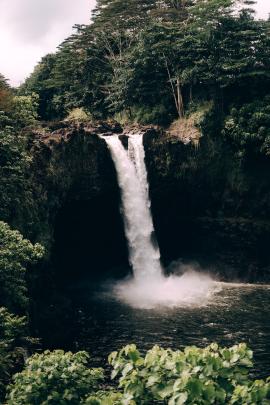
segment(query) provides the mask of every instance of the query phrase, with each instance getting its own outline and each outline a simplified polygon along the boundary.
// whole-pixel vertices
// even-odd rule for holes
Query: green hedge
[[[109,362],[113,368],[111,377],[118,380],[118,389],[112,383],[111,387],[104,383],[104,374],[102,369],[89,368],[88,363],[89,358],[87,352],[79,352],[75,354],[58,351],[36,354],[27,361],[24,371],[15,375],[13,381],[8,390],[7,405],[64,405],[68,404],[77,405],[87,404],[92,405],[137,405],[161,403],[170,405],[191,404],[270,404],[270,379],[251,381],[248,370],[253,366],[252,359],[253,355],[251,350],[244,343],[228,348],[222,348],[216,344],[212,344],[206,348],[186,347],[184,351],[165,349],[155,346],[142,357],[134,344],[125,347],[118,352],[113,352],[109,357]]]

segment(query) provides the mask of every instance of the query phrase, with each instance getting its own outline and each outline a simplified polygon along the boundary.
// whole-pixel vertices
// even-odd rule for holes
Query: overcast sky
[[[55,51],[56,47],[72,32],[72,26],[77,23],[81,24],[89,22],[91,10],[95,4],[95,0],[0,0],[0,72],[6,76],[14,86],[19,85],[32,71],[35,65],[45,54]],[[256,7],[259,18],[266,18],[270,12],[270,0],[259,0]]]

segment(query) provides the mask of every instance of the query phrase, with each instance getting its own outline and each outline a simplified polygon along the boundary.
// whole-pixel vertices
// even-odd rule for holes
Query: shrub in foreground
[[[26,404],[31,405],[64,405],[68,404],[95,405],[137,405],[166,404],[170,405],[193,404],[199,405],[218,404],[258,404],[265,405],[270,403],[270,380],[261,380],[251,381],[249,377],[249,370],[252,365],[252,351],[244,344],[237,345],[230,348],[221,348],[216,344],[212,344],[206,348],[188,347],[183,351],[175,351],[154,346],[143,357],[134,345],[128,345],[118,352],[113,352],[109,357],[109,363],[113,366],[112,379],[119,378],[117,390],[107,386],[104,391],[103,373],[101,369],[91,369],[87,367],[88,359],[87,353],[81,352],[75,354],[58,351],[36,354],[28,360],[24,371],[15,375],[13,384],[9,388],[7,404],[12,405]]]
[[[103,373],[101,369],[92,369],[87,367],[89,355],[85,352],[78,352],[74,354],[60,350],[56,350],[52,352],[46,351],[41,354],[35,354],[27,360],[25,370],[19,373],[14,376],[14,384],[10,386],[7,404],[12,405],[35,405],[48,405],[61,405],[70,404],[74,405],[84,403],[84,399],[93,392],[97,391],[98,387],[97,382],[103,378]]]
[[[156,401],[163,401],[169,405],[190,404],[258,404],[269,403],[270,395],[270,382],[259,381],[251,382],[249,376],[249,369],[252,365],[252,351],[244,344],[236,345],[230,348],[221,348],[216,344],[212,344],[206,348],[186,347],[184,351],[174,351],[170,349],[165,349],[155,346],[146,353],[145,357],[141,356],[135,345],[126,346],[119,352],[114,352],[110,355],[109,360],[113,367],[112,378],[119,377],[119,387],[127,397],[131,397],[138,404],[150,404]]]

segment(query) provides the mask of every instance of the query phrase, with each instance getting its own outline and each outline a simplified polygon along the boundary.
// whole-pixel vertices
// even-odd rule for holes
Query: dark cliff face
[[[77,127],[60,128],[47,134],[34,133],[31,138],[30,147],[34,158],[33,165],[33,189],[36,194],[36,203],[37,219],[35,223],[26,224],[26,233],[34,240],[38,240],[44,243],[47,248],[49,263],[56,269],[60,278],[79,277],[85,274],[98,278],[112,269],[117,274],[122,275],[122,266],[127,272],[128,264],[128,258],[122,218],[119,210],[120,198],[115,169],[105,142],[97,135],[101,132],[113,133],[119,132],[119,128],[99,128]]]
[[[149,175],[153,217],[162,256],[165,263],[180,257],[186,260],[193,260],[197,261],[206,268],[219,274],[223,278],[232,280],[259,281],[268,280],[270,276],[270,256],[269,252],[270,234],[270,180],[268,175],[270,167],[270,161],[259,162],[252,162],[250,166],[240,164],[233,154],[229,146],[220,138],[216,138],[206,135],[202,137],[199,147],[195,147],[191,144],[185,145],[176,137],[148,133],[145,138],[146,161]]]
[[[178,137],[166,135],[158,128],[141,128],[145,132],[144,140],[154,223],[163,261],[166,265],[173,259],[196,260],[203,266],[231,280],[241,279],[255,281],[269,279],[270,257],[268,250],[270,239],[270,181],[267,174],[270,162],[256,163],[256,168],[240,166],[231,151],[221,138],[205,135],[197,148],[190,144],[185,145]],[[98,136],[100,132],[109,134],[120,133],[119,126],[95,127],[69,126],[52,132],[31,134],[29,146],[33,154],[32,174],[35,205],[35,220],[25,224],[25,235],[46,244],[48,251],[49,266],[53,265],[60,279],[78,277],[89,273],[95,278],[126,275],[128,268],[128,255],[122,219],[119,208],[120,198],[115,169],[105,141]],[[126,129],[121,136],[122,143],[126,145],[125,135],[130,129]]]

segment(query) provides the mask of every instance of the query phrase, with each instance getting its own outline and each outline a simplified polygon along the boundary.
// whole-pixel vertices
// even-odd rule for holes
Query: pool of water
[[[254,369],[251,373],[257,377],[265,377],[270,375],[270,286],[219,283],[215,293],[210,297],[207,303],[173,308],[157,307],[153,309],[143,309],[133,308],[119,301],[99,287],[94,289],[86,282],[75,287],[70,287],[67,293],[71,299],[72,313],[65,316],[70,318],[69,326],[70,330],[66,327],[61,329],[62,314],[56,322],[55,328],[61,330],[58,340],[60,342],[69,336],[69,343],[64,347],[79,350],[87,350],[91,354],[92,364],[100,366],[105,364],[109,353],[129,343],[135,343],[142,352],[150,348],[155,344],[176,349],[180,349],[187,345],[197,345],[202,347],[214,342],[227,347],[245,341],[254,352]],[[52,327],[49,333],[52,338],[55,331]]]

